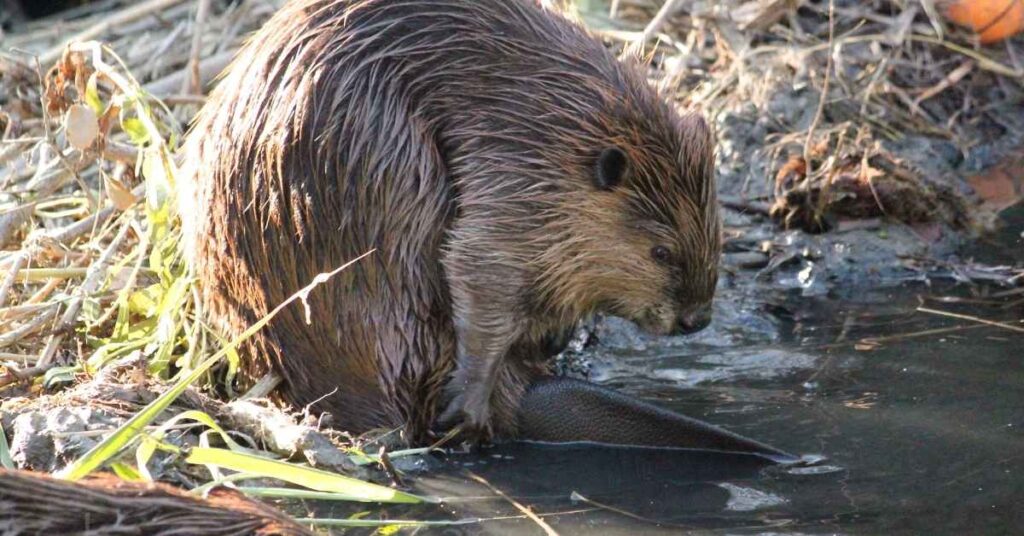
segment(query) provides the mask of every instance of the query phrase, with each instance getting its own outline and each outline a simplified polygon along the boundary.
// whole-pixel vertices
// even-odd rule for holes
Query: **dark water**
[[[1024,326],[1024,294],[993,299],[993,291],[963,286],[910,287],[884,292],[841,291],[831,298],[747,297],[751,308],[772,311],[774,334],[740,323],[724,327],[728,345],[715,342],[598,354],[593,375],[600,382],[796,453],[825,455],[828,459],[817,466],[798,468],[775,467],[753,457],[698,452],[518,444],[504,445],[474,454],[453,455],[415,477],[416,491],[446,498],[446,504],[387,514],[422,519],[486,518],[481,524],[419,530],[429,534],[543,534],[542,530],[493,488],[531,509],[561,534],[711,533],[718,534],[1024,534],[1024,333],[916,311],[918,305]],[[1024,227],[1024,211],[1016,211],[998,242],[980,244],[972,254],[989,262],[1020,263],[1024,258],[1020,234]],[[908,336],[940,328],[961,328],[954,331]],[[949,301],[948,296],[968,297],[969,303]],[[884,338],[877,344],[864,343],[869,337]]]

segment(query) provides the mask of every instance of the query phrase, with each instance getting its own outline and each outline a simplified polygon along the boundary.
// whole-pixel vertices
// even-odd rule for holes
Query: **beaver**
[[[551,380],[550,357],[580,319],[599,310],[631,319],[656,335],[692,332],[707,326],[717,278],[720,238],[711,129],[699,114],[681,114],[655,91],[636,62],[620,62],[583,28],[530,0],[290,0],[242,49],[197,117],[183,147],[187,180],[182,190],[184,238],[207,318],[228,336],[235,336],[317,276],[365,253],[374,252],[313,291],[306,306],[289,306],[240,349],[248,376],[257,377],[272,369],[284,378],[278,394],[293,405],[331,414],[335,427],[357,433],[380,428],[402,428],[412,443],[429,440],[432,431],[456,426],[476,438],[524,437],[523,429],[542,439],[658,443],[675,426],[685,446],[724,442],[739,451],[768,448],[583,382]],[[647,422],[622,437],[580,417],[607,415]]]

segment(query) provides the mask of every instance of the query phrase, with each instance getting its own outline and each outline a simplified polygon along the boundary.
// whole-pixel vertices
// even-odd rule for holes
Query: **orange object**
[[[972,29],[978,33],[981,43],[988,44],[1002,40],[1024,30],[1024,0],[957,0],[950,3],[946,10],[946,15],[949,20],[955,23]]]

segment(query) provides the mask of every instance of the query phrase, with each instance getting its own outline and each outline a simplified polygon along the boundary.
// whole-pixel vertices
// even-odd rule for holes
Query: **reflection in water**
[[[453,479],[464,480],[468,472],[483,478],[492,486],[541,512],[573,511],[585,506],[593,510],[574,519],[552,519],[550,525],[600,524],[606,528],[636,524],[640,518],[652,524],[678,527],[727,525],[729,505],[752,505],[755,501],[750,494],[742,496],[720,485],[733,482],[736,490],[752,489],[760,474],[773,464],[756,456],[677,450],[603,447],[592,445],[550,445],[519,443],[498,446],[482,455],[452,457],[448,466],[435,474],[425,475],[419,482],[422,490],[441,496],[447,496],[445,483]],[[451,507],[461,517],[491,517],[518,513],[501,499],[475,503],[452,502]],[[488,490],[483,488],[478,490],[486,495]],[[495,534],[504,529],[494,527]]]

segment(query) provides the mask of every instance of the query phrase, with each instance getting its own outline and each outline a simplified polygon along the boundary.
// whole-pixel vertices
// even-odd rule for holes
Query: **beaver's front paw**
[[[455,396],[449,403],[447,407],[437,420],[438,427],[444,430],[449,430],[459,427],[458,439],[464,441],[478,443],[490,440],[493,434],[489,399],[481,396],[475,396],[470,392],[464,391]]]

